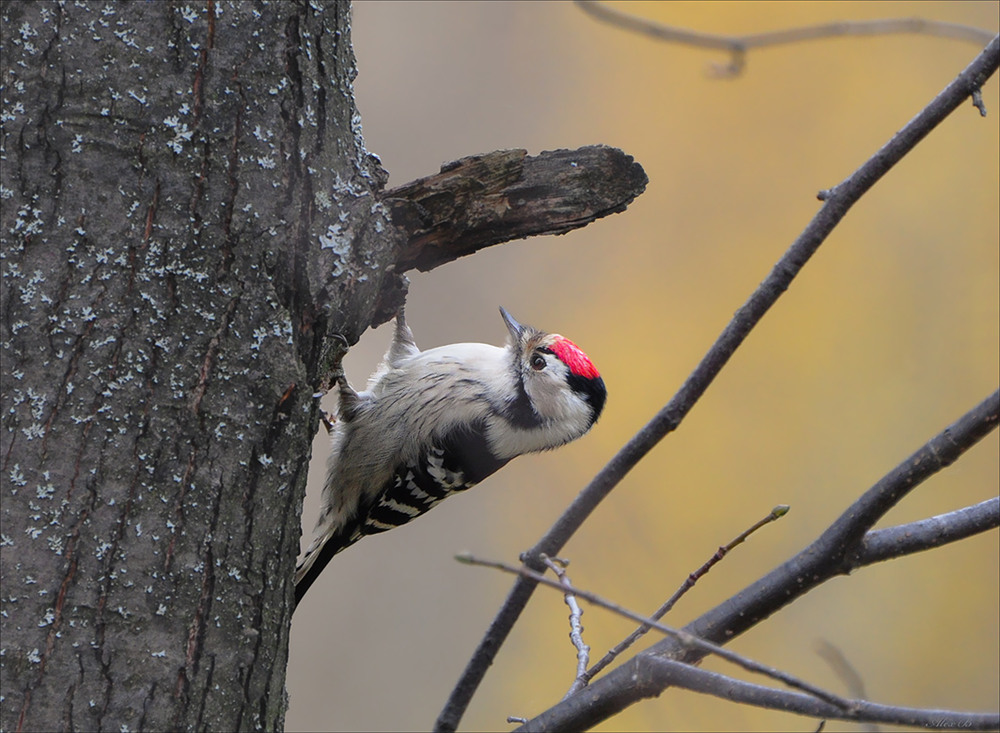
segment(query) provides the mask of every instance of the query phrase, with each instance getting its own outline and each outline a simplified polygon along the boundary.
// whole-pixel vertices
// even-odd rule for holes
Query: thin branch
[[[851,36],[876,36],[898,34],[919,34],[970,42],[983,47],[996,35],[990,31],[967,25],[916,18],[896,18],[865,21],[841,21],[753,34],[731,35],[705,33],[668,25],[622,11],[605,3],[592,0],[576,0],[576,5],[591,17],[614,26],[645,35],[660,41],[709,49],[728,51],[732,56],[729,64],[716,64],[712,67],[714,75],[721,77],[737,76],[745,67],[745,55],[748,50],[827,38]]]
[[[398,249],[396,269],[401,273],[414,268],[424,272],[488,246],[515,239],[546,234],[561,234],[586,225],[599,218],[622,211],[645,189],[648,179],[640,164],[617,148],[599,145],[570,150],[548,151],[529,157],[524,149],[499,151],[465,158],[443,165],[440,172],[385,192],[380,199],[390,208],[393,224],[403,234],[404,244]]]
[[[677,427],[748,335],[852,206],[897,163],[994,73],[1000,60],[1000,38],[994,38],[986,49],[928,105],[848,178],[829,192],[821,209],[743,306],[737,312],[705,356],[670,402],[625,445],[581,492],[551,528],[525,556],[525,565],[537,571],[542,569],[540,554],[555,556],[596,507],[640,460],[669,433]],[[536,582],[519,577],[471,658],[435,724],[437,730],[454,731],[496,654],[533,593]]]
[[[816,540],[788,561],[684,627],[684,631],[712,643],[727,643],[830,578],[848,573],[858,566],[857,559],[866,529],[917,485],[950,464],[994,429],[1000,419],[1000,391],[997,391],[942,431],[863,494]],[[578,693],[574,698],[556,705],[528,723],[529,730],[568,729],[587,729],[640,699],[633,690],[625,693],[622,689],[631,686],[643,657],[660,656],[694,664],[706,655],[703,651],[668,638],[626,662]],[[653,695],[661,694],[663,688],[647,687]]]
[[[812,717],[848,720],[859,722],[884,723],[938,729],[989,730],[1000,727],[1000,716],[994,713],[974,713],[935,709],[912,708],[879,704],[860,699],[850,700],[848,708],[840,708],[821,701],[812,696],[792,691],[765,687],[662,657],[650,656],[643,660],[643,666],[649,670],[645,676],[653,677],[656,685],[680,687],[735,702],[763,708],[795,713]],[[524,729],[540,730],[532,727]]]
[[[456,560],[468,564],[492,568],[531,579],[547,587],[565,592],[568,584],[573,594],[603,608],[656,630],[674,639],[686,648],[698,650],[704,654],[713,654],[748,671],[766,676],[808,693],[835,706],[849,706],[849,701],[777,669],[755,661],[723,647],[690,634],[684,630],[671,627],[632,611],[591,592],[579,589],[565,582],[555,581],[522,565],[518,567],[501,562],[482,559],[468,554],[456,555]]]
[[[789,507],[785,505],[778,505],[767,516],[758,521],[727,544],[718,548],[717,552],[697,570],[689,575],[674,594],[649,617],[655,620],[659,620],[670,611],[679,599],[694,586],[696,582],[733,549],[744,542],[755,531],[787,514]],[[627,637],[612,649],[580,677],[581,684],[574,691],[585,685],[622,653],[630,647],[652,628],[641,624]]]
[[[863,678],[838,647],[826,640],[819,640],[814,647],[817,653],[828,665],[835,674],[841,679],[849,693],[855,698],[862,699],[868,699]]]
[[[996,528],[1000,525],[1000,497],[994,497],[978,504],[940,515],[894,527],[870,531],[864,537],[860,551],[853,560],[858,567],[899,557],[930,549]]]
[[[586,672],[589,661],[590,647],[583,640],[583,632],[584,628],[581,620],[583,611],[576,599],[573,586],[565,570],[569,560],[545,557],[543,559],[546,565],[558,578],[564,589],[564,600],[570,611],[569,619],[570,623],[570,638],[577,652],[577,667],[575,679],[563,699],[570,696],[580,687],[585,686],[586,682],[580,682]]]
[[[826,640],[819,640],[814,647],[821,658],[829,665],[831,669],[842,681],[851,697],[860,700],[868,700],[868,695],[865,689],[864,679],[838,647]],[[870,722],[864,722],[860,727],[864,733],[879,733],[879,728],[877,724]]]
[[[952,425],[941,432],[867,491],[833,523],[813,545],[814,551],[825,553],[824,557],[834,557],[846,565],[845,572],[858,566],[862,540],[871,527],[916,486],[957,459],[966,451],[996,427],[1000,408],[1000,391],[996,391]]]

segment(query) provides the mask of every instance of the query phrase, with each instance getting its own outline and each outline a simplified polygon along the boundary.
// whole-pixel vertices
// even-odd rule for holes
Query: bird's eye
[[[546,361],[544,357],[540,354],[536,354],[532,356],[530,361],[530,365],[533,370],[538,371],[544,369],[546,365]]]

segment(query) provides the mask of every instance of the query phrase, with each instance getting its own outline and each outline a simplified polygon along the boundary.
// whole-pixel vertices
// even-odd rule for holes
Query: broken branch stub
[[[606,146],[589,146],[573,150],[548,151],[529,157],[524,149],[500,151],[468,157],[442,166],[441,172],[385,192],[381,199],[390,209],[393,223],[406,237],[397,255],[397,272],[413,269],[427,271],[458,258],[502,242],[544,234],[560,234],[586,225],[598,218],[624,210],[645,188],[648,179],[640,164],[621,150]]]

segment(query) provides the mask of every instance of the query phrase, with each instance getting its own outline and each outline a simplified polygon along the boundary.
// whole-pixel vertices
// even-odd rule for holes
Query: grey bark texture
[[[3,383],[2,420],[3,730],[281,729],[291,590],[310,444],[319,419],[316,391],[340,355],[374,319],[393,274],[388,213],[374,195],[385,179],[378,163],[363,150],[351,86],[355,72],[347,3],[34,3],[3,3]]]

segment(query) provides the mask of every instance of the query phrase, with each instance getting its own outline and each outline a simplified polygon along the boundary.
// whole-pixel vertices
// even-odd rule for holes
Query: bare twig
[[[812,696],[792,691],[765,687],[662,657],[643,655],[640,678],[652,687],[675,686],[711,695],[734,702],[815,717],[914,726],[937,729],[982,730],[996,730],[1000,724],[1000,716],[994,713],[974,713],[935,709],[912,708],[880,704],[858,699],[850,700],[849,708],[839,708],[818,700]]]
[[[837,646],[826,640],[818,640],[815,645],[817,653],[828,665],[831,669],[844,683],[849,694],[857,700],[866,700],[868,696],[866,692],[863,678]],[[861,729],[867,733],[878,733],[879,729],[876,723],[868,722],[862,725]]]
[[[785,515],[790,508],[785,505],[778,505],[767,516],[757,522],[726,545],[719,547],[716,553],[696,571],[690,574],[674,594],[649,617],[657,621],[671,610],[678,600],[703,576],[717,563],[723,559],[730,551],[743,542],[755,531]],[[584,686],[617,657],[650,630],[649,626],[641,625],[620,643],[613,648],[592,667],[582,675],[580,687]]]
[[[949,465],[996,427],[1000,408],[1000,392],[996,391],[956,422],[937,435],[868,490],[837,519],[813,545],[813,550],[825,553],[825,557],[837,557],[842,566],[841,571],[846,572],[861,565],[865,535],[877,521],[915,487],[935,473]]]
[[[863,678],[851,664],[838,647],[826,640],[818,640],[815,645],[816,652],[829,666],[834,673],[843,681],[848,692],[854,697],[860,699],[867,699]]]
[[[576,599],[572,584],[565,571],[568,561],[560,558],[550,558],[546,556],[542,559],[550,570],[551,569],[565,589],[564,600],[570,610],[570,638],[577,652],[577,669],[574,681],[564,698],[572,694],[580,687],[586,685],[581,680],[586,671],[589,660],[590,647],[584,642],[582,634],[583,628],[581,620],[583,611]]]
[[[641,615],[591,592],[579,589],[566,582],[555,581],[522,565],[518,567],[501,562],[482,559],[468,554],[456,555],[456,560],[467,564],[493,568],[528,578],[547,587],[563,591],[569,588],[573,594],[605,609],[659,631],[676,640],[686,648],[696,649],[705,654],[713,654],[746,670],[778,680],[791,687],[798,689],[836,706],[850,706],[848,701],[836,695],[770,666],[757,662],[723,647]]]
[[[526,555],[525,562],[532,569],[541,570],[540,554],[556,555],[597,506],[644,456],[681,422],[748,335],[852,206],[897,163],[994,73],[1000,60],[1000,38],[994,38],[983,52],[929,104],[847,179],[830,191],[821,209],[733,318],[675,396],[612,459],[581,492],[551,528]],[[499,649],[533,593],[535,581],[519,577],[477,648],[452,692],[435,725],[437,730],[455,731],[467,706]]]
[[[659,23],[652,20],[624,12],[605,3],[592,0],[576,0],[576,5],[592,17],[603,22],[662,41],[702,48],[727,51],[732,55],[729,64],[712,64],[713,76],[728,77],[739,75],[745,67],[745,57],[748,50],[826,38],[850,36],[876,36],[896,34],[919,34],[970,42],[984,47],[993,37],[994,32],[967,25],[916,18],[896,18],[865,21],[841,21],[753,34],[729,35],[705,33]]]
[[[930,549],[974,535],[1000,526],[1000,498],[994,497],[978,504],[941,515],[894,527],[870,531],[864,537],[861,551],[855,559],[859,567]]]

